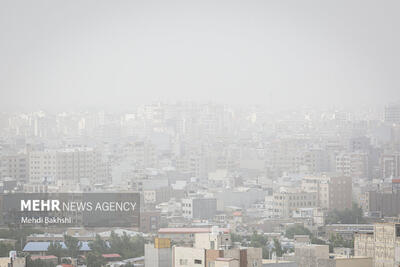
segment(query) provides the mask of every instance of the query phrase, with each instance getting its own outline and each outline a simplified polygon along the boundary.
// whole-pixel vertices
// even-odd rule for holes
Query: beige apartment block
[[[226,233],[222,233],[216,232],[215,231],[211,233],[197,233],[195,236],[195,240],[194,247],[198,248],[213,249],[226,249],[231,247],[232,243],[230,234]]]
[[[357,256],[365,256],[369,257],[374,258],[375,250],[375,241],[373,233],[372,232],[370,233],[356,233],[354,239],[354,255]]]
[[[70,148],[55,150],[35,151],[29,152],[29,179],[31,183],[41,183],[45,180],[69,181],[75,183],[79,183],[82,179],[86,179],[91,182],[95,182],[102,176],[100,171],[102,164],[100,152],[94,149],[78,147],[79,148]]]
[[[400,265],[400,223],[388,222],[386,223],[376,223],[374,226],[374,233],[364,233],[355,235],[354,251],[356,256],[362,256],[373,257],[374,267],[391,267]]]
[[[186,247],[173,247],[173,267],[200,267],[205,266],[205,249],[200,248]]]
[[[326,245],[313,245],[315,244],[306,245],[302,244],[295,247],[295,261],[299,267],[373,267],[373,261],[371,257],[367,257],[361,256],[353,257],[333,254],[329,254],[329,247]]]
[[[292,216],[294,211],[296,211],[302,208],[311,208],[318,207],[317,193],[313,192],[300,192],[288,193],[277,193],[272,196],[274,197],[273,204],[273,212],[277,215],[282,218],[288,218]]]
[[[262,267],[262,249],[258,248],[244,247],[232,248],[231,241],[227,234],[222,231],[217,231],[214,227],[214,231],[210,233],[199,233],[195,234],[195,242],[194,247],[173,247],[173,255],[172,257],[173,267],[251,267]]]
[[[299,245],[295,247],[295,260],[299,266],[304,267],[314,267],[318,266],[318,260],[323,259],[329,259],[329,246],[327,245]]]

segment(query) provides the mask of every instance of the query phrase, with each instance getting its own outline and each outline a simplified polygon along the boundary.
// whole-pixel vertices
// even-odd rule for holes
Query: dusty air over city
[[[400,1],[356,0],[213,0],[113,0],[0,0],[0,266],[25,267],[387,267],[400,267],[400,34]]]

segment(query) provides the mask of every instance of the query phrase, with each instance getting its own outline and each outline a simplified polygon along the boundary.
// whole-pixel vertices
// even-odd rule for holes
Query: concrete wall
[[[209,264],[210,262],[214,262],[217,258],[219,258],[223,257],[223,251],[221,250],[213,250],[209,249],[207,250],[206,251],[206,256],[205,267],[209,267],[210,266]]]
[[[374,253],[375,259],[375,267],[379,267],[394,266],[395,262],[394,263],[395,257],[395,224],[391,223],[377,223],[374,230],[375,242],[375,255]]]
[[[351,209],[352,207],[352,178],[350,177],[333,177],[330,179],[329,190],[329,209],[331,210],[335,209],[338,210]]]
[[[195,240],[194,247],[198,248],[213,249],[222,249],[229,248],[231,245],[231,239],[230,234],[226,234],[219,232],[217,233],[196,233],[195,236]]]
[[[357,256],[362,256],[374,258],[375,246],[374,234],[361,233],[357,233],[355,234],[354,247],[354,255]]]
[[[218,249],[217,245],[217,241],[215,237],[214,239],[213,236],[209,233],[196,233],[195,236],[195,240],[194,247],[198,248],[211,249]],[[215,241],[214,242],[215,247],[211,248],[210,245],[211,245],[211,241]]]
[[[235,259],[227,261],[225,260],[219,260],[215,261],[214,266],[215,267],[239,267],[239,260]]]
[[[297,264],[302,267],[314,267],[318,266],[318,261],[321,260],[328,260],[329,258],[329,246],[325,245],[305,245],[301,246],[296,246],[295,249],[295,259]]]
[[[371,267],[373,266],[373,262],[372,258],[345,258],[343,259],[336,259],[336,267]]]
[[[194,248],[190,247],[174,247],[173,250],[173,267],[181,267],[179,266],[188,267],[201,267],[205,266],[205,249]]]
[[[260,248],[247,248],[247,266],[249,267],[258,266],[256,267],[261,267],[262,265],[262,249]]]
[[[240,253],[240,249],[235,248],[233,249],[225,250],[224,253],[224,257],[227,258],[231,258],[240,259],[241,254]]]
[[[154,244],[145,244],[145,266],[148,267],[171,267],[172,265],[172,249],[170,248],[156,248],[155,249]]]
[[[16,258],[13,262],[13,267],[25,267],[26,260],[24,259],[26,258]],[[9,257],[1,257],[0,260],[0,267],[7,267],[10,265],[7,265],[11,262]]]
[[[318,259],[316,264],[315,267],[371,267],[373,266],[373,262],[372,258],[337,258],[333,259]],[[304,265],[299,265],[299,267],[301,267]],[[392,267],[392,265],[389,266]]]

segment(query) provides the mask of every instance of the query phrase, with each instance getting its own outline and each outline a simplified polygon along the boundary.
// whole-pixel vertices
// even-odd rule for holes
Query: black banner
[[[15,193],[2,195],[1,208],[2,219],[3,224],[16,224],[24,226],[58,226],[62,227],[69,226],[100,227],[139,227],[140,217],[140,195],[137,193]]]

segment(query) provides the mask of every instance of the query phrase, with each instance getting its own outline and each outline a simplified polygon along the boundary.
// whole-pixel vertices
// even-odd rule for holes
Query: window
[[[194,262],[194,264],[202,264],[202,260],[195,259]]]
[[[187,265],[188,264],[188,260],[186,259],[180,259],[179,264],[182,265]]]

